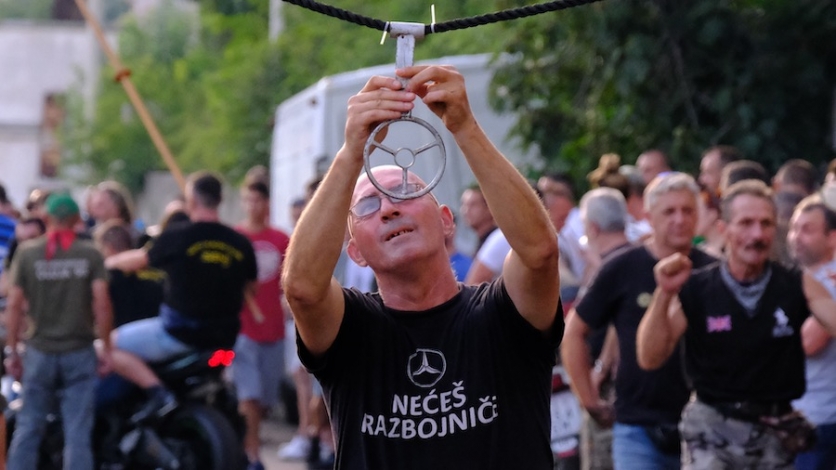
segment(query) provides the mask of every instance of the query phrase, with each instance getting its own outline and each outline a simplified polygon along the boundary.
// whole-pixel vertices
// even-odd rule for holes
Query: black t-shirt
[[[693,273],[682,289],[679,295],[688,323],[685,339],[686,368],[696,391],[709,399],[727,401],[788,401],[800,397],[805,391],[805,358],[800,337],[801,325],[810,314],[803,288],[801,271],[786,269],[777,263],[770,263],[772,272],[771,277],[753,315],[749,316],[720,277],[720,262]]]
[[[590,354],[590,360],[594,361],[601,355],[605,343],[609,324],[605,326],[591,331],[589,335],[586,339]],[[607,263],[610,259],[614,258],[635,246],[631,243],[627,242],[612,249],[606,252],[601,255],[601,266]],[[576,302],[580,301],[586,293],[589,285],[581,287]]]
[[[162,304],[165,273],[156,269],[144,269],[134,272],[127,273],[117,269],[108,270],[109,284],[109,292],[113,308],[114,328],[130,322],[153,317],[158,315],[161,302]]]
[[[549,404],[555,349],[563,333],[562,315],[558,314],[549,339],[519,316],[500,279],[477,287],[462,286],[459,294],[443,304],[423,312],[396,311],[385,307],[378,295],[345,289],[346,308],[343,323],[332,347],[322,358],[313,358],[297,336],[301,360],[322,383],[337,442],[336,470],[438,469],[443,470],[505,470],[509,469],[552,470],[553,458],[550,446]]]
[[[659,370],[645,371],[638,366],[636,355],[636,338],[638,326],[651,300],[656,286],[653,269],[658,260],[652,256],[645,246],[641,245],[627,250],[611,259],[603,265],[582,300],[574,307],[581,319],[595,330],[612,322],[616,329],[619,344],[620,360],[615,381],[616,395],[615,409],[617,422],[634,425],[648,425],[679,422],[682,408],[689,398],[690,392],[683,375],[679,345],[670,358]],[[715,259],[698,249],[692,249],[689,256],[695,268],[711,264]]]
[[[164,303],[174,309],[175,314],[164,308],[161,313],[167,331],[182,341],[195,346],[207,348],[232,346],[240,328],[239,314],[244,298],[244,287],[248,281],[254,281],[257,275],[256,260],[251,243],[245,236],[222,224],[213,222],[198,222],[179,226],[163,232],[153,244],[148,252],[149,265],[164,271],[167,275]]]

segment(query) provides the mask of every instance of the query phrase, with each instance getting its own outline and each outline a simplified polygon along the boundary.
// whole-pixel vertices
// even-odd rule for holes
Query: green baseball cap
[[[45,207],[48,214],[58,220],[63,220],[79,214],[79,207],[72,197],[67,193],[56,193],[49,196],[45,202]]]

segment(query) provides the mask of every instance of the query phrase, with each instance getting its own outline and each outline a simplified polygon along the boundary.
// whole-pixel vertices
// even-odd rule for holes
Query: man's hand
[[[370,79],[359,93],[349,98],[348,103],[345,133],[345,147],[353,157],[362,160],[365,144],[375,127],[382,122],[400,118],[404,112],[412,110],[414,106],[415,93],[402,90],[402,85],[398,80],[390,77],[375,76]],[[377,136],[380,141],[384,140],[386,134],[385,130]]]
[[[113,366],[112,351],[110,348],[102,347],[97,352],[98,365],[97,366],[97,372],[100,377],[108,374],[113,371]]]
[[[692,262],[688,257],[680,253],[675,253],[657,262],[654,268],[654,274],[657,286],[666,292],[674,294],[679,292],[679,291],[688,279],[691,273],[692,267]]]
[[[413,92],[420,97],[427,106],[442,120],[449,131],[454,134],[465,128],[477,124],[471,110],[466,92],[464,77],[454,68],[450,66],[414,66],[397,70],[396,74],[401,77],[409,79],[407,90]]]
[[[600,399],[598,401],[590,406],[585,406],[586,411],[588,412],[590,416],[597,424],[603,428],[610,428],[613,426],[615,419],[615,414],[613,405]]]

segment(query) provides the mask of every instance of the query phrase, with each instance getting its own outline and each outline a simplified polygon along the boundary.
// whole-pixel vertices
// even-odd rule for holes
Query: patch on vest
[[[774,315],[776,322],[772,333],[774,337],[781,337],[790,336],[794,333],[794,329],[789,324],[789,319],[785,312],[779,307],[778,307],[773,315]]]
[[[707,317],[707,332],[709,333],[724,332],[732,330],[732,322],[731,315],[724,315],[726,316],[713,317],[711,316]]]

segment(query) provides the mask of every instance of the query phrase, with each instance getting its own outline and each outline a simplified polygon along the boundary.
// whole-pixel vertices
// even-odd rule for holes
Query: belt
[[[710,406],[719,412],[726,418],[730,418],[750,422],[760,422],[762,417],[778,417],[790,413],[793,409],[789,401],[730,401],[718,400],[702,395],[698,395],[698,399],[705,404]]]

